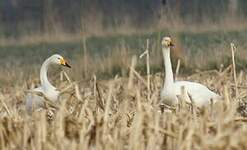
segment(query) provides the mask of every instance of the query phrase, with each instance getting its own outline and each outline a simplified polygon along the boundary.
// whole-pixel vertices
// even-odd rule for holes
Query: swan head
[[[71,68],[71,67],[68,63],[62,56],[58,54],[55,54],[51,56],[50,59],[51,63],[64,66]]]
[[[173,47],[174,45],[172,42],[171,37],[166,36],[168,37],[163,37],[162,42],[161,41],[162,46],[166,48]]]

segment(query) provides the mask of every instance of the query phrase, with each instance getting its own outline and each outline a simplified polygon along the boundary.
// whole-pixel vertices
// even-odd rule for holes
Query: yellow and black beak
[[[71,67],[67,62],[66,60],[62,58],[61,60],[60,58],[60,64],[69,68],[71,68]]]

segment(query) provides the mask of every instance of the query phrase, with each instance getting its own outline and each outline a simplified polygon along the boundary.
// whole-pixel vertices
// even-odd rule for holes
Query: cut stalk
[[[239,95],[238,94],[238,85],[236,71],[235,58],[235,54],[236,48],[234,44],[235,43],[231,43],[231,50],[232,60],[233,70],[233,74],[235,86],[235,96]]]
[[[177,63],[176,70],[175,79],[176,81],[179,73],[180,65],[180,60],[179,58]]]
[[[146,44],[147,42],[146,49],[140,56],[141,59],[145,54],[146,56],[146,63],[147,77],[147,82],[148,96],[148,100],[150,103],[150,94],[151,96],[150,87],[150,63],[148,62],[150,62],[149,47],[149,39],[147,39],[147,40]]]

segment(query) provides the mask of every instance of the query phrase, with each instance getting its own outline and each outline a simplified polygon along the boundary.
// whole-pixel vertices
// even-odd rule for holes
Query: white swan
[[[161,91],[161,97],[163,102],[169,105],[174,105],[178,104],[178,100],[177,96],[181,95],[181,88],[184,87],[186,92],[190,97],[190,99],[186,98],[186,102],[191,103],[192,100],[194,104],[199,107],[204,106],[211,103],[211,101],[216,102],[219,98],[220,100],[220,96],[215,93],[207,88],[207,87],[201,84],[195,82],[183,81],[174,81],[172,68],[170,56],[170,49],[173,45],[173,44],[170,37],[164,37],[162,40],[162,50],[164,59],[165,67],[165,73],[166,73],[164,85],[162,90]]]
[[[30,90],[27,96],[26,101],[26,108],[28,112],[32,112],[30,111],[40,108],[42,108],[44,104],[44,97],[49,100],[53,102],[57,101],[60,91],[55,88],[49,81],[47,77],[47,74],[48,68],[51,64],[62,65],[71,68],[71,67],[63,57],[57,54],[55,54],[45,60],[41,67],[40,74],[40,76],[41,86],[37,88]]]

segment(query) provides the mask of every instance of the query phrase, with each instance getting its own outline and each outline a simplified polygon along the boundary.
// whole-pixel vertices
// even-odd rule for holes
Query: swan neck
[[[42,65],[41,67],[40,74],[41,85],[47,87],[54,87],[55,88],[49,81],[47,76],[48,68],[48,67],[51,63],[50,59],[49,58],[46,60],[45,61]]]
[[[166,73],[165,77],[165,81],[164,86],[171,86],[174,82],[173,74],[172,69],[171,61],[170,56],[170,50],[169,46],[168,48],[163,47],[165,48],[162,48],[164,60],[165,70],[165,75]]]

